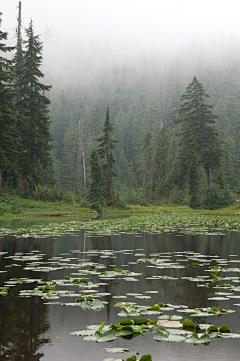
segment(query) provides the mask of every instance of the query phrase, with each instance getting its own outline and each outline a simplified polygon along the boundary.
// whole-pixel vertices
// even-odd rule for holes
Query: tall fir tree
[[[103,135],[102,137],[95,139],[100,142],[99,147],[99,153],[100,157],[103,161],[103,168],[105,172],[106,176],[106,186],[107,184],[106,196],[109,200],[111,198],[112,184],[112,180],[113,176],[117,176],[113,169],[113,167],[115,160],[113,152],[117,140],[113,139],[113,135],[114,131],[113,129],[113,125],[110,121],[109,112],[109,105],[107,108],[105,121],[102,129]]]
[[[44,77],[44,74],[39,70],[42,62],[42,50],[43,46],[39,39],[39,35],[34,35],[32,20],[29,26],[26,30],[27,40],[22,43],[25,45],[22,56],[22,66],[16,86],[17,97],[16,106],[16,110],[19,116],[20,122],[19,126],[20,144],[20,148],[18,161],[18,165],[21,173],[22,181],[25,190],[28,194],[30,192],[29,181],[29,177],[33,177],[36,172],[36,168],[39,163],[45,168],[48,168],[51,161],[50,151],[51,147],[50,143],[51,141],[49,125],[50,126],[48,114],[48,107],[50,103],[49,99],[44,95],[52,87],[40,83],[39,79]]]
[[[99,202],[102,201],[103,195],[103,187],[102,180],[103,182],[102,175],[102,169],[99,163],[98,151],[95,148],[91,153],[90,159],[91,173],[91,181],[89,189],[89,193],[88,197],[91,201],[95,202]]]
[[[11,61],[4,57],[4,54],[9,52],[13,50],[13,48],[6,45],[4,40],[7,40],[7,32],[0,31],[0,197],[2,197],[2,182],[3,172],[6,172],[11,165],[13,158],[13,153],[15,148],[15,144],[16,140],[13,135],[15,131],[14,128],[15,118],[15,114],[13,110],[13,95],[10,84],[12,79]],[[0,28],[1,26],[2,18],[1,20],[2,13],[0,13]]]
[[[158,191],[160,196],[163,196],[166,192],[169,185],[168,178],[170,170],[170,138],[169,131],[167,127],[165,122],[164,121],[163,127],[159,132],[157,141],[155,159],[155,165],[158,181]]]
[[[206,99],[210,97],[205,91],[202,84],[198,82],[197,78],[194,76],[193,80],[188,86],[185,93],[181,97],[181,103],[175,123],[182,123],[182,128],[179,134],[181,137],[181,157],[185,166],[188,168],[193,152],[195,152],[199,158],[200,164],[202,164],[205,171],[207,181],[207,185],[209,188],[211,181],[211,168],[219,166],[222,157],[225,154],[221,148],[221,142],[218,136],[216,125],[217,116],[212,111],[213,106],[206,103]]]
[[[193,154],[190,160],[188,170],[188,175],[189,193],[190,199],[189,204],[191,208],[195,209],[199,207],[200,206],[199,187],[200,178],[199,173],[199,166],[197,157],[194,151]]]
[[[142,163],[143,171],[143,175],[144,173],[143,180],[143,185],[145,185],[145,182],[149,182],[150,186],[152,186],[153,165],[154,163],[153,151],[152,142],[152,134],[149,130],[144,137],[143,142],[142,148],[144,153],[143,164]]]

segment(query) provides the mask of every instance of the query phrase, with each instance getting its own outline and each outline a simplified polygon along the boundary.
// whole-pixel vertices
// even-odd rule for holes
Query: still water
[[[216,297],[215,292],[222,291],[213,287],[222,282],[211,284],[209,288],[197,287],[198,282],[192,282],[181,277],[211,276],[211,272],[205,272],[211,266],[203,262],[203,266],[177,269],[149,267],[148,263],[136,264],[137,259],[152,257],[152,253],[177,252],[169,255],[163,255],[166,259],[170,257],[171,261],[185,266],[197,261],[186,260],[183,252],[193,252],[187,255],[210,256],[212,267],[216,263],[213,256],[217,256],[230,267],[239,268],[240,250],[240,234],[236,232],[229,232],[224,235],[188,235],[140,233],[136,235],[126,234],[102,237],[86,237],[83,229],[79,233],[56,238],[31,239],[33,238],[18,239],[7,237],[0,240],[0,271],[8,271],[0,274],[0,287],[10,289],[7,297],[0,296],[0,360],[49,361],[91,361],[100,361],[112,357],[125,359],[139,350],[140,356],[150,353],[154,361],[161,360],[169,361],[208,360],[237,361],[240,356],[240,339],[213,339],[208,346],[168,342],[158,342],[153,339],[153,333],[147,332],[130,340],[118,338],[112,342],[85,342],[82,336],[73,336],[68,333],[86,329],[88,325],[100,325],[103,320],[107,325],[119,323],[122,318],[116,315],[122,310],[113,306],[117,298],[112,297],[130,293],[149,294],[151,299],[136,299],[133,295],[119,301],[135,302],[139,305],[152,305],[162,302],[177,305],[185,305],[190,308],[219,306],[225,309],[231,309],[237,312],[219,316],[197,318],[197,323],[210,323],[218,327],[228,325],[234,333],[240,333],[240,307],[233,305],[240,303],[240,299],[207,300],[211,297]],[[63,306],[61,302],[72,302],[76,299],[62,298],[52,301],[45,301],[38,296],[26,298],[18,297],[21,290],[31,290],[37,287],[37,283],[11,284],[8,280],[26,278],[47,281],[61,279],[79,271],[66,265],[84,263],[85,262],[97,262],[106,266],[105,271],[117,268],[144,274],[135,277],[138,281],[128,282],[118,276],[111,280],[99,280],[98,276],[88,276],[90,281],[108,283],[99,287],[98,292],[111,294],[100,299],[109,302],[100,312],[85,311],[79,307]],[[25,269],[28,262],[20,262],[8,257],[18,253],[28,254],[39,250],[44,266],[51,266],[52,258],[58,257],[57,261],[65,262],[66,266],[49,272],[38,272],[31,269]],[[89,255],[88,250],[101,250],[128,251],[115,254],[102,259],[99,254]],[[104,347],[121,347],[128,348],[132,351],[124,354],[114,354],[104,351]],[[157,275],[172,276],[173,280],[153,279],[145,279]],[[223,274],[223,276],[240,277],[239,271]],[[78,287],[72,286],[67,289],[79,293]],[[157,319],[157,315],[143,317]],[[158,291],[158,293],[144,293],[147,291]],[[175,310],[169,313],[181,315]]]

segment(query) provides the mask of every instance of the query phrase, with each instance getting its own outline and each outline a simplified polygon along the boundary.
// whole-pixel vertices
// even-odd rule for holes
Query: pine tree
[[[36,166],[40,163],[44,168],[48,167],[51,162],[50,150],[51,148],[50,144],[51,140],[49,126],[48,107],[50,103],[49,99],[45,96],[45,92],[51,88],[39,82],[39,78],[43,78],[44,76],[40,69],[42,61],[42,44],[39,39],[39,35],[34,35],[32,20],[29,26],[26,30],[27,40],[22,43],[27,47],[23,52],[21,75],[19,73],[19,78],[16,84],[17,99],[16,108],[21,120],[19,125],[20,147],[19,157],[18,161],[24,188],[28,193],[30,192],[29,181],[29,177],[33,176]]]
[[[182,128],[179,134],[181,137],[181,158],[186,167],[188,167],[192,157],[193,152],[195,152],[199,158],[200,164],[202,164],[205,171],[207,182],[207,186],[209,187],[211,180],[211,176],[210,169],[219,165],[224,153],[221,148],[221,144],[216,127],[216,122],[217,116],[212,113],[213,106],[204,102],[209,96],[205,91],[202,84],[194,77],[192,81],[188,86],[186,92],[181,97],[181,105],[178,111],[178,117],[175,121],[175,123],[182,123]]]
[[[107,187],[106,196],[109,200],[111,198],[112,178],[113,176],[117,176],[113,169],[113,166],[115,161],[113,151],[115,147],[114,145],[117,141],[112,138],[112,135],[114,132],[112,123],[110,123],[109,110],[109,105],[107,108],[105,121],[103,127],[102,132],[103,130],[103,136],[99,138],[95,139],[100,142],[99,147],[99,153],[100,157],[103,161],[103,168],[106,174],[106,181]]]
[[[165,123],[164,122],[162,130],[161,128],[158,135],[158,140],[156,148],[155,163],[156,170],[158,179],[160,185],[163,184],[163,186],[166,182],[169,171],[170,153],[169,155],[170,147],[170,138],[169,131]]]
[[[62,161],[63,156],[64,142],[63,142],[65,134],[69,124],[70,118],[70,116],[68,106],[68,102],[66,96],[62,90],[57,101],[57,107],[56,114],[50,118],[54,119],[53,120],[51,127],[54,140],[54,149],[55,157],[60,161]]]
[[[152,184],[152,180],[153,166],[154,161],[153,157],[152,138],[152,133],[149,131],[148,131],[145,136],[143,140],[143,144],[142,148],[144,152],[143,165],[143,170],[144,174],[143,185],[145,185],[145,184],[146,179],[149,183],[151,187]]]
[[[189,163],[188,174],[188,178],[189,190],[190,200],[189,204],[191,208],[195,209],[199,207],[200,206],[199,191],[199,172],[198,168],[199,168],[197,157],[195,153],[194,152]]]
[[[64,144],[62,160],[61,161],[61,183],[65,189],[72,191],[74,190],[74,188],[76,180],[76,165],[77,161],[76,152],[77,154],[76,147],[77,140],[76,137],[76,131],[72,124],[69,124],[69,128],[66,132],[63,141]]]
[[[94,149],[91,153],[90,159],[91,173],[91,181],[89,189],[89,193],[88,198],[90,198],[90,200],[94,202],[98,202],[102,200],[103,192],[103,188],[102,169],[99,163],[98,151]]]
[[[135,180],[134,173],[132,167],[129,167],[128,169],[127,186],[127,203],[130,204],[134,204],[135,198],[135,194],[134,186]]]
[[[13,134],[15,118],[15,114],[13,111],[13,95],[10,87],[10,83],[12,78],[11,69],[11,62],[1,55],[1,53],[5,53],[9,52],[14,49],[5,45],[4,41],[7,40],[7,32],[3,32],[0,30],[0,197],[2,197],[2,176],[3,172],[7,170],[9,166],[11,166],[13,152],[15,148],[15,143],[16,139],[14,139]],[[2,14],[0,12],[0,28],[2,20],[1,18]]]

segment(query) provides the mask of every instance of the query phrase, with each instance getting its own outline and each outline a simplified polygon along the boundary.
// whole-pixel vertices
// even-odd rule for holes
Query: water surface
[[[140,293],[144,295],[146,291],[160,291],[155,294],[150,294],[151,298],[147,300],[137,299],[133,296],[127,296],[123,301],[136,302],[141,305],[153,305],[160,302],[169,303],[176,305],[186,305],[191,308],[219,306],[225,309],[232,309],[237,311],[220,317],[215,316],[206,318],[197,319],[198,323],[211,323],[218,327],[224,324],[228,325],[234,333],[240,333],[240,308],[233,304],[240,303],[240,299],[232,299],[220,301],[208,300],[209,297],[214,297],[217,291],[212,284],[210,288],[197,287],[197,283],[181,278],[188,276],[212,275],[204,270],[210,267],[206,265],[194,268],[168,269],[158,269],[147,264],[131,264],[141,257],[134,254],[145,254],[147,258],[153,253],[190,251],[208,256],[218,256],[223,259],[230,260],[240,260],[240,235],[236,232],[229,232],[225,235],[216,236],[163,234],[157,234],[140,233],[136,235],[126,234],[104,237],[86,237],[84,230],[76,234],[57,238],[32,239],[34,238],[16,239],[10,236],[0,240],[0,252],[9,252],[0,256],[0,271],[7,270],[7,273],[0,273],[0,287],[4,287],[5,282],[15,278],[39,278],[43,280],[62,279],[77,271],[70,268],[65,268],[47,273],[24,270],[26,262],[15,262],[7,257],[20,252],[25,254],[37,250],[44,254],[43,261],[59,256],[63,259],[76,258],[73,262],[77,264],[87,259],[104,264],[107,270],[113,270],[117,268],[143,273],[136,282],[127,282],[122,279],[107,280],[108,285],[100,286],[98,291],[112,294],[100,299],[109,302],[104,309],[98,312],[83,310],[79,307],[65,307],[60,304],[47,304],[39,297],[19,298],[19,292],[23,289],[33,289],[37,284],[20,284],[13,286],[9,286],[9,293],[7,297],[0,296],[0,345],[4,346],[0,352],[1,360],[14,360],[73,361],[77,360],[90,361],[100,361],[110,357],[127,359],[131,353],[121,354],[111,354],[104,351],[104,347],[122,347],[131,349],[134,353],[140,350],[140,355],[150,353],[154,360],[176,361],[189,359],[197,361],[208,360],[239,360],[240,343],[239,339],[220,339],[212,340],[209,346],[200,345],[196,346],[184,343],[157,342],[153,338],[153,334],[148,332],[131,340],[119,338],[109,343],[99,343],[83,341],[83,337],[71,336],[70,332],[87,329],[87,325],[100,324],[104,320],[106,324],[119,323],[122,319],[116,314],[121,311],[113,306],[117,298],[111,297],[131,293]],[[128,254],[118,253],[114,257],[102,258],[72,251],[87,251],[92,249],[105,250],[128,250]],[[176,280],[146,280],[153,275],[167,275],[176,278]],[[170,257],[174,262],[184,265],[192,263],[178,260],[182,257],[171,253]],[[55,301],[66,302],[75,302],[67,297]],[[239,263],[229,263],[229,267],[239,267]],[[239,272],[230,272],[229,276],[240,276]],[[90,276],[90,280],[100,282],[98,277]],[[157,319],[157,314],[146,318]],[[72,287],[72,291],[79,292],[76,287]],[[175,314],[181,314],[175,311],[171,312]]]

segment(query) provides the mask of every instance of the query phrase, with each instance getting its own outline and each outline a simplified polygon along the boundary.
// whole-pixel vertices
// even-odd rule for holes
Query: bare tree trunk
[[[18,21],[18,25],[17,32],[18,32],[17,39],[17,49],[18,47],[18,50],[21,45],[21,1],[19,1],[19,7],[18,5],[19,9]]]
[[[108,195],[107,193],[108,198],[110,198],[111,186],[110,170],[110,157],[108,152],[107,155],[107,171],[108,187],[108,193],[107,191]]]
[[[80,119],[79,122],[79,127],[78,144],[78,148],[77,165],[77,170],[76,174],[79,174],[81,170],[82,165],[83,167],[84,186],[86,189],[86,173],[85,156],[84,145],[82,133],[80,123]]]
[[[85,162],[85,158],[84,143],[83,146],[82,156],[83,160],[83,168],[84,182],[84,186],[86,189],[86,169]]]
[[[25,191],[29,194],[30,194],[30,189],[29,184],[27,180],[27,176],[28,175],[24,174],[22,176],[22,183]]]
[[[207,185],[208,189],[211,183],[211,177],[210,168],[209,167],[205,167],[205,172],[207,180]]]

